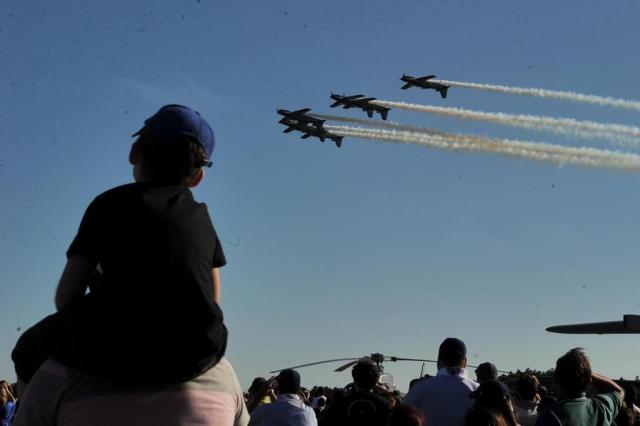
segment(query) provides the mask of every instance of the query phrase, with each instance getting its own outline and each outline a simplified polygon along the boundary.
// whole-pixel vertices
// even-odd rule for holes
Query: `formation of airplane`
[[[319,138],[323,142],[327,139],[329,139],[336,143],[336,147],[341,147],[343,138],[343,136],[332,133],[325,129],[323,125],[325,120],[318,119],[306,114],[311,110],[308,108],[307,108],[296,111],[290,111],[282,109],[278,109],[278,113],[284,117],[278,121],[287,127],[283,132],[285,133],[289,133],[295,130],[304,134],[300,138],[305,139],[313,136]]]
[[[331,106],[332,108],[341,106],[345,109],[355,108],[359,108],[366,112],[369,117],[373,117],[374,112],[378,112],[383,120],[386,120],[390,108],[385,107],[371,103],[371,102],[377,98],[369,97],[364,97],[364,95],[355,95],[349,96],[334,94],[332,92],[331,97],[335,102]]]
[[[286,126],[284,133],[289,133],[295,130],[302,133],[301,138],[317,137],[323,142],[327,139],[334,141],[337,147],[341,147],[344,136],[332,133],[323,127],[326,120],[318,118],[308,114],[311,110],[309,107],[292,111],[285,109],[278,109],[277,113],[283,117],[278,122]],[[383,121],[387,119],[390,108],[373,103],[377,98],[367,97],[361,94],[348,96],[331,93],[331,99],[335,102],[329,106],[333,108],[340,106],[344,109],[358,108],[366,112],[369,118],[373,118],[374,113],[379,113]],[[449,86],[440,83],[429,81],[437,76],[431,75],[420,77],[414,77],[403,74],[401,80],[406,83],[401,89],[407,89],[414,86],[426,89],[433,89],[439,92],[442,98],[446,98]]]
[[[407,83],[400,88],[405,90],[411,87],[419,87],[425,89],[433,89],[439,92],[442,98],[446,98],[449,86],[439,83],[428,81],[436,77],[435,75],[431,75],[420,77],[414,77],[404,74],[403,75],[400,80]]]

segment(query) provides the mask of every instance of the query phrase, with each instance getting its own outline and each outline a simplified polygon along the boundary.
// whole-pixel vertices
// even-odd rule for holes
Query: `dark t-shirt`
[[[343,396],[334,400],[334,403],[319,424],[329,426],[381,426],[386,425],[388,416],[391,409],[389,401],[382,396],[370,391],[359,391],[354,389]]]
[[[193,377],[214,363],[223,355],[227,336],[220,307],[213,301],[212,282],[212,269],[226,264],[225,257],[205,204],[195,202],[189,189],[181,186],[169,186],[150,183],[135,183],[114,188],[100,195],[89,205],[67,254],[91,258],[97,262],[102,272],[83,301],[69,308],[73,323],[71,339],[77,343],[75,350],[67,350],[67,356],[73,365],[95,373],[122,376],[138,381],[180,381]]]

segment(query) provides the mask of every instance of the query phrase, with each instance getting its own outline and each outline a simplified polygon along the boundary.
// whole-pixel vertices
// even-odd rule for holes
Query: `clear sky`
[[[621,319],[624,313],[640,312],[638,245],[640,238],[640,189],[637,174],[569,166],[559,167],[485,154],[443,152],[421,147],[345,138],[342,148],[282,132],[275,109],[310,107],[320,113],[331,113],[329,92],[363,93],[383,99],[493,111],[553,115],[637,125],[639,113],[555,101],[451,89],[447,101],[431,91],[400,90],[402,74],[435,74],[444,79],[539,87],[640,99],[638,42],[640,3],[631,1],[376,1],[108,1],[1,1],[0,7],[0,377],[14,379],[9,353],[22,331],[53,310],[53,294],[71,241],[87,204],[105,189],[132,181],[127,157],[132,133],[164,103],[184,103],[202,112],[218,136],[214,164],[194,196],[208,204],[229,262],[223,270],[223,308],[230,331],[229,356],[244,386],[270,370],[313,361],[381,352],[388,355],[434,358],[442,338],[455,335],[468,343],[470,364],[493,360],[500,370],[553,367],[556,358],[571,347],[585,346],[596,370],[612,376],[638,376],[638,336],[572,336],[547,334],[545,327],[555,324]],[[580,145],[580,140],[392,110],[390,120],[459,132]],[[333,373],[334,365],[302,369],[303,384],[344,385],[349,373]],[[387,364],[403,391],[420,370],[420,364]],[[366,119],[362,111],[349,110],[343,115]]]

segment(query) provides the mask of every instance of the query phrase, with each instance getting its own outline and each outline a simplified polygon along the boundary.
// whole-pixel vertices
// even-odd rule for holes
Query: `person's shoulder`
[[[621,394],[617,392],[610,392],[608,393],[597,394],[590,397],[590,400],[600,405],[604,405],[606,408],[611,409],[619,408],[622,404]]]

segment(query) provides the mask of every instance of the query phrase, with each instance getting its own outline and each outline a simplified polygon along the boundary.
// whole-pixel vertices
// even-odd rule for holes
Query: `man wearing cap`
[[[437,362],[438,371],[435,377],[419,382],[413,386],[405,397],[404,402],[415,406],[423,412],[430,426],[448,426],[461,424],[469,408],[474,404],[468,395],[478,387],[478,383],[470,379],[465,369],[467,363],[465,343],[456,338],[446,338],[440,345]]]
[[[27,383],[41,364],[50,358],[76,369],[129,384],[164,384],[185,382],[204,373],[220,361],[226,349],[227,333],[220,307],[220,281],[218,269],[227,263],[205,204],[194,201],[190,188],[198,185],[204,177],[203,167],[211,165],[210,159],[215,143],[212,128],[195,110],[179,105],[166,105],[147,120],[130,149],[129,158],[135,182],[111,189],[97,196],[87,208],[77,234],[67,252],[67,263],[58,285],[55,298],[57,313],[49,316],[23,334],[12,354],[19,379]]]
[[[317,426],[317,419],[314,410],[303,401],[301,397],[300,375],[297,371],[290,369],[285,369],[280,372],[276,379],[278,390],[278,395],[276,401],[270,404],[265,404],[260,406],[251,413],[251,419],[248,426]]]

